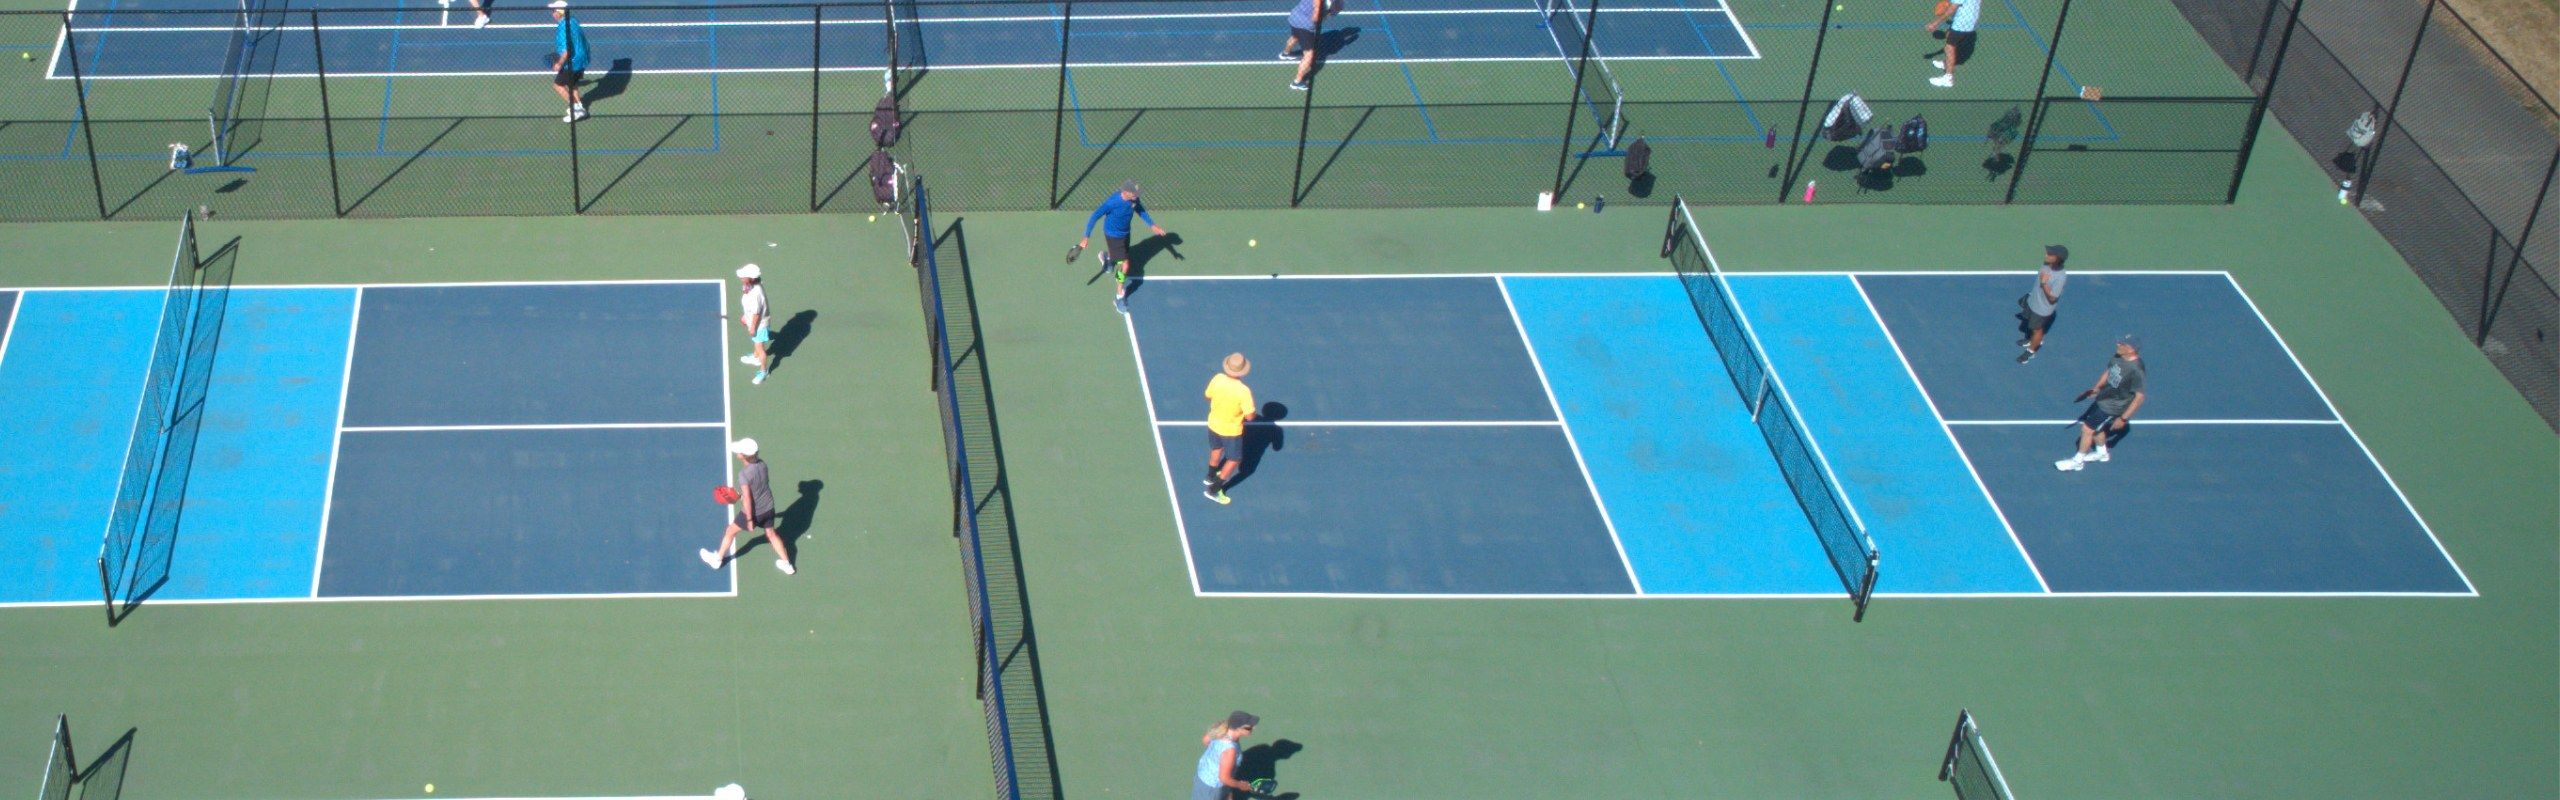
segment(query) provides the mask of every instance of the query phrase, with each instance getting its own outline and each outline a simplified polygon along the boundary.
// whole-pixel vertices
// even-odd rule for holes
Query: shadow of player
[[[1239,460],[1238,473],[1227,483],[1230,487],[1243,483],[1256,472],[1266,451],[1284,450],[1286,433],[1277,423],[1288,416],[1287,406],[1277,402],[1267,402],[1261,407],[1258,418],[1245,426],[1243,438],[1244,453]]]
[[[807,337],[818,312],[811,310],[804,310],[795,314],[780,327],[772,332],[772,337],[766,348],[769,359],[768,370],[778,368],[781,361],[791,356]]]

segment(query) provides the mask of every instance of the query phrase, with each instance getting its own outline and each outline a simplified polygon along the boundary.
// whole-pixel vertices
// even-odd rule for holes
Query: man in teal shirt
[[[548,5],[558,23],[555,32],[555,75],[553,83],[555,91],[569,106],[562,120],[571,123],[589,116],[578,87],[589,62],[589,47],[580,23],[569,15],[567,0],[553,0]]]

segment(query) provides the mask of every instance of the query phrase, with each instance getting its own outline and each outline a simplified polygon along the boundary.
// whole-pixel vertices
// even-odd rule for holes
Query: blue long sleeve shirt
[[[555,52],[567,54],[566,69],[584,71],[589,65],[589,48],[579,21],[573,17],[562,17],[555,29]]]
[[[1141,202],[1124,199],[1120,192],[1114,191],[1099,205],[1086,222],[1083,236],[1090,238],[1095,222],[1101,222],[1105,237],[1128,238],[1131,233],[1131,217],[1133,213],[1151,226],[1155,224]]]

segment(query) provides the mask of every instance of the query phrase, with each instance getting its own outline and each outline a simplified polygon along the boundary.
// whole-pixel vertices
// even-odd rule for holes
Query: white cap
[[[729,450],[737,455],[754,456],[759,453],[759,444],[754,438],[741,438],[731,443]]]
[[[546,7],[554,10],[565,9],[569,6],[566,0],[552,0]]]
[[[760,267],[756,264],[752,263],[748,263],[739,268],[736,272],[737,276],[743,279],[760,279],[761,275]]]

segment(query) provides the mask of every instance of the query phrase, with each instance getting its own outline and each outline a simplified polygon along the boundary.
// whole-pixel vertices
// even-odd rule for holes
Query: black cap
[[[1248,728],[1256,726],[1259,720],[1257,716],[1241,710],[1230,713],[1225,725],[1230,728]]]
[[[2069,251],[2064,245],[2056,244],[2050,244],[2045,246],[2045,253],[2050,256],[2054,257],[2058,263],[2066,261],[2069,255]]]

